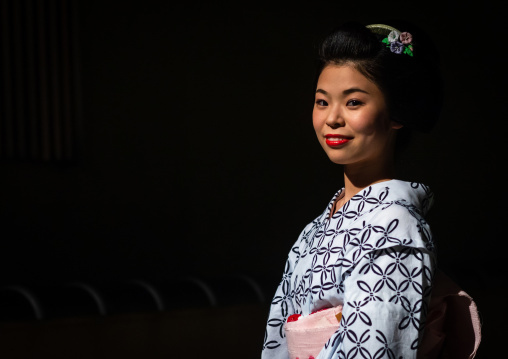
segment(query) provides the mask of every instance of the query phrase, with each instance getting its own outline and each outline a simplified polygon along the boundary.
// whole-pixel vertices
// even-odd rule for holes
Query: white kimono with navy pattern
[[[283,327],[288,316],[294,314],[307,315],[322,308],[343,305],[342,319],[338,328],[315,359],[348,358],[416,358],[418,346],[421,339],[430,297],[432,279],[435,267],[435,257],[431,231],[424,217],[432,202],[433,194],[426,185],[396,180],[391,180],[374,184],[360,191],[329,219],[329,214],[334,202],[341,194],[343,189],[339,190],[329,203],[324,213],[305,227],[289,254],[282,279],[271,304],[262,353],[262,359],[278,358],[289,358]]]

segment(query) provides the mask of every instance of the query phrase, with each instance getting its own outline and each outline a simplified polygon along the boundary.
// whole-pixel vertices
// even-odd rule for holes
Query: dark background
[[[321,37],[339,22],[352,19],[372,24],[388,18],[408,19],[428,30],[440,50],[446,87],[446,102],[442,119],[432,133],[416,136],[411,147],[401,156],[399,179],[425,182],[435,192],[435,203],[428,217],[436,237],[440,265],[477,300],[486,333],[502,333],[500,312],[495,309],[506,295],[505,262],[506,175],[505,171],[507,118],[505,57],[501,55],[506,36],[504,13],[494,2],[415,2],[399,1],[371,3],[334,1],[263,5],[257,2],[195,3],[171,4],[165,1],[77,1],[81,104],[78,157],[72,162],[0,160],[0,285],[54,285],[71,281],[106,283],[139,278],[155,283],[184,277],[219,278],[238,273],[255,279],[271,297],[278,283],[289,249],[305,225],[319,215],[343,181],[340,166],[332,165],[318,144],[311,123],[315,47]],[[496,345],[487,335],[477,357]]]

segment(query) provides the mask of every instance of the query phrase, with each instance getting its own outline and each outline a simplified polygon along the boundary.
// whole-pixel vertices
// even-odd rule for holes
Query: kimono
[[[436,266],[432,235],[425,216],[432,203],[433,194],[426,185],[396,180],[390,180],[374,184],[362,190],[354,196],[329,219],[329,215],[335,201],[343,194],[344,189],[338,190],[323,213],[304,228],[289,254],[281,281],[271,304],[261,359],[289,359],[284,329],[287,317],[293,314],[308,315],[318,310],[342,305],[342,317],[337,329],[315,359],[347,358],[416,358],[418,347],[421,341],[430,299],[432,280]]]

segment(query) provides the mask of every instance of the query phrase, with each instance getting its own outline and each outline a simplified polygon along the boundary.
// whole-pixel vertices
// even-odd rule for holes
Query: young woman
[[[430,300],[436,261],[431,231],[425,217],[433,199],[432,191],[425,184],[395,180],[395,155],[407,141],[411,131],[430,131],[439,116],[442,104],[442,84],[437,54],[423,33],[407,25],[383,24],[366,25],[349,23],[336,29],[321,43],[313,113],[313,122],[318,140],[332,162],[342,165],[344,170],[344,186],[335,194],[322,214],[304,228],[289,254],[282,279],[273,300],[268,319],[262,355],[263,359],[276,358],[416,358],[423,336]]]

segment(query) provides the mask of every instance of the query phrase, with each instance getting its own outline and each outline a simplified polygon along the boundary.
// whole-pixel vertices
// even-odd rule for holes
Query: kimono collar
[[[355,217],[357,218],[366,213],[371,211],[381,205],[396,203],[411,208],[425,217],[433,202],[433,194],[429,187],[421,183],[413,182],[408,182],[394,179],[388,181],[378,182],[363,189],[352,197],[343,207],[332,216],[332,220],[336,215],[340,216],[340,212],[345,211],[349,213],[355,213]],[[345,188],[341,188],[334,196],[328,205],[320,220],[321,221],[328,219],[329,214],[335,201],[343,192]]]

